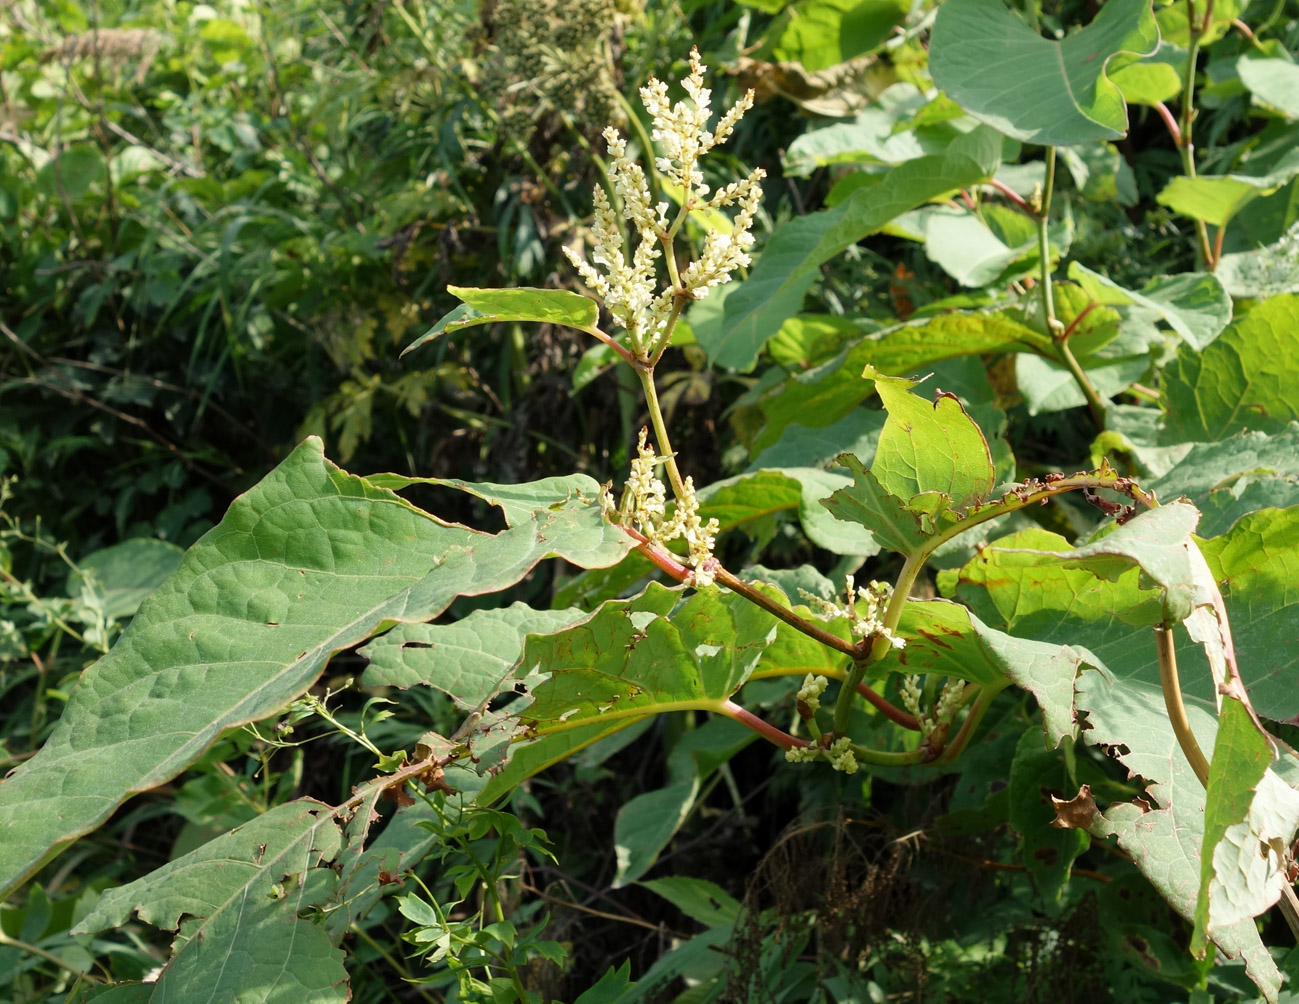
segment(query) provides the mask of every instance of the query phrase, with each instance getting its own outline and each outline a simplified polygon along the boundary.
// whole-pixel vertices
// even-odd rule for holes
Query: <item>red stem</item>
[[[718,565],[714,570],[715,581],[738,593],[790,626],[834,650],[859,661],[868,650],[875,639],[869,638],[858,644],[854,644],[828,632],[779,604]],[[693,571],[677,561],[674,556],[649,542],[645,536],[633,528],[625,525],[621,528],[637,542],[636,550],[677,582],[687,583]],[[886,717],[903,727],[915,731],[921,731],[921,727],[914,716],[894,705],[863,682],[857,687],[859,694]]]
[[[1167,106],[1162,102],[1156,102],[1154,107],[1162,119],[1176,146],[1180,149],[1184,144],[1181,130],[1175,118]]]
[[[812,742],[794,737],[750,712],[732,701],[726,700],[720,711],[730,718],[748,727],[769,741],[783,749],[812,746]]]
[[[616,352],[630,365],[634,368],[640,368],[642,364],[632,352],[610,335],[595,327],[579,329],[603,342]]]
[[[1097,301],[1090,301],[1086,307],[1077,315],[1060,336],[1059,341],[1066,341],[1071,335],[1083,318],[1093,309],[1098,305]]]
[[[862,681],[858,686],[858,693],[862,696],[874,707],[891,720],[900,726],[913,731],[923,731],[915,716],[903,710],[896,707]]]
[[[1026,213],[1032,216],[1037,216],[1025,199],[1003,182],[994,178],[988,180],[987,184],[996,189],[1004,195],[1019,208]]]

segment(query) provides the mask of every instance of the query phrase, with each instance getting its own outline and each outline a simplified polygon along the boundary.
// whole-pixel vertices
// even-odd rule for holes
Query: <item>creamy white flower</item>
[[[797,701],[804,703],[813,713],[820,708],[820,698],[828,686],[828,680],[825,676],[808,673],[796,697]]]
[[[859,768],[858,760],[852,750],[851,740],[847,737],[842,737],[834,741],[827,752],[832,767],[836,770],[849,774],[855,774]]]
[[[600,189],[595,194],[595,217],[592,227],[593,249],[588,263],[568,247],[564,251],[584,281],[626,331],[632,352],[642,359],[663,340],[669,320],[685,301],[705,297],[711,288],[726,282],[736,270],[752,264],[748,252],[754,242],[751,232],[761,195],[760,181],[766,176],[761,168],[711,194],[698,165],[702,155],[727,139],[753,102],[752,90],[721,116],[715,129],[709,130],[712,91],[704,86],[705,67],[696,48],[690,52],[690,73],[682,84],[687,98],[672,104],[666,83],[652,78],[639,91],[652,120],[651,136],[659,149],[653,155],[657,170],[684,195],[685,204],[671,224],[667,202],[653,203],[644,169],[628,155],[627,140],[612,126],[603,130],[609,156],[608,180],[633,237],[628,248],[608,196]],[[659,290],[656,261],[669,248],[682,219],[691,210],[739,205],[731,232],[710,231],[699,259],[682,268],[677,285]]]

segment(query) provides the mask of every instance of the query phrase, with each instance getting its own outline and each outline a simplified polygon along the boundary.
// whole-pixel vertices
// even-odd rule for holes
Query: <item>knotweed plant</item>
[[[987,123],[956,134],[945,149],[891,168],[837,211],[798,220],[803,264],[790,262],[790,231],[774,234],[751,280],[744,316],[780,323],[820,263],[908,211],[960,192],[976,218],[987,186],[1018,198],[1038,235],[1033,298],[942,313],[872,334],[849,409],[876,394],[885,412],[869,463],[848,452],[829,496],[823,470],[751,470],[701,504],[669,441],[653,375],[684,309],[749,263],[761,173],[709,191],[701,159],[731,133],[751,98],[714,118],[697,53],[677,103],[657,80],[641,92],[653,126],[634,158],[630,140],[609,129],[607,188],[597,194],[589,252],[569,255],[597,300],[570,290],[449,288],[461,303],[406,350],[467,326],[538,321],[590,333],[638,373],[649,412],[620,501],[583,473],[512,485],[340,471],[311,438],[240,498],[139,610],[123,638],[84,674],[43,747],[0,782],[0,893],[9,894],[137,793],[159,788],[232,729],[248,722],[310,710],[375,757],[377,775],[333,807],[307,797],[280,804],[129,885],[106,890],[70,933],[76,937],[143,922],[180,932],[171,960],[142,992],[153,999],[348,1000],[342,943],[383,895],[393,892],[416,951],[462,974],[458,999],[535,1004],[541,996],[523,983],[538,956],[556,961],[562,949],[509,922],[499,888],[533,838],[514,816],[489,808],[539,771],[655,715],[689,713],[737,721],[797,760],[846,772],[955,763],[1000,695],[999,725],[961,783],[976,793],[999,756],[1010,791],[976,815],[1020,834],[1023,866],[1054,912],[1089,841],[1117,841],[1114,869],[1107,924],[1125,923],[1130,860],[1192,927],[1191,950],[1239,956],[1268,1001],[1279,1001],[1283,977],[1254,920],[1277,903],[1299,934],[1293,846],[1299,823],[1294,753],[1265,723],[1299,720],[1293,670],[1293,546],[1299,532],[1292,372],[1278,367],[1299,330],[1299,296],[1286,291],[1243,309],[1210,273],[1155,277],[1140,293],[1072,261],[1064,284],[1051,248],[1054,146],[1046,146],[1042,194],[1031,202],[994,182],[1007,144]],[[1002,3],[939,4],[927,51],[936,82],[961,109],[1016,132],[1020,146],[1096,144],[1127,127],[1078,113],[1082,95],[1120,113],[1098,81],[1109,59],[1102,38],[1160,40],[1148,4],[1105,4],[1102,35],[1051,42],[1017,21]],[[1070,372],[1102,435],[1091,447],[1171,465],[1150,490],[1101,459],[1090,469],[1019,478],[957,396],[891,373],[928,367],[958,333],[975,373],[990,346]],[[714,520],[743,498],[769,513],[785,506],[797,483],[802,526],[812,541],[814,504],[838,521],[814,527],[827,548],[852,561],[875,545],[893,582],[792,596],[792,582],[822,582],[814,566],[742,580],[722,564]],[[396,698],[415,684],[440,689],[465,717],[396,750],[305,699],[337,652],[368,659],[364,680]],[[701,795],[702,763],[693,778],[624,805],[619,883],[642,876]],[[1072,492],[1103,515],[1089,537],[1075,544],[1030,519],[935,576],[938,597],[919,587],[928,566],[957,538]],[[652,581],[633,596],[616,595],[620,574],[591,576],[551,609],[485,606],[553,559],[596,573],[616,569],[634,550],[682,589]],[[1094,349],[1106,327],[1157,378],[1159,407],[1114,406],[1089,378],[1113,363]],[[507,526],[488,534],[425,512],[395,492],[427,481],[499,507]],[[843,389],[839,376],[802,371],[769,391],[795,414]],[[1214,19],[1190,17],[1179,149],[1188,165],[1198,42]],[[991,61],[970,36],[990,21],[1031,59]],[[694,210],[733,215],[688,256],[681,228]],[[1193,174],[1169,182],[1180,212],[1198,211],[1186,191],[1238,181]],[[1112,934],[1174,942],[1143,909],[1137,925]],[[444,891],[402,885],[430,855]],[[1168,968],[1158,974],[1204,991],[1208,968]],[[747,682],[784,678],[793,703],[766,699]],[[487,861],[473,857],[488,826],[507,839]],[[1155,455],[1121,430],[1159,429]],[[1131,784],[1116,786],[1102,758],[1123,764]],[[1198,220],[1205,264],[1221,250]],[[1241,77],[1268,73],[1265,60],[1240,60]],[[1286,245],[1249,266],[1282,268]],[[729,991],[720,977],[699,987],[711,999]],[[1063,59],[1065,42],[1099,58]],[[627,995],[608,982],[588,999]]]

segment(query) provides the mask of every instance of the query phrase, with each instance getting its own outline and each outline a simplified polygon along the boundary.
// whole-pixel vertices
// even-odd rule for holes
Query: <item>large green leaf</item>
[[[1117,52],[1152,53],[1160,40],[1148,0],[1111,0],[1102,7],[1091,24],[1056,42],[1042,37],[998,0],[947,0],[939,8],[930,43],[930,68],[936,84],[970,114],[1013,138],[1030,143],[1056,146],[1122,138],[1127,132],[1127,114],[1121,90],[1106,76],[1106,66]]]
[[[838,519],[859,524],[867,528],[882,547],[908,556],[919,552],[925,545],[931,533],[921,530],[920,515],[907,512],[907,502],[890,493],[858,459],[849,454],[841,458],[843,465],[848,468],[854,479],[852,486],[840,489],[822,503]]]
[[[619,809],[615,823],[614,838],[616,869],[612,887],[620,888],[640,878],[654,863],[660,853],[685,820],[693,807],[700,788],[700,778],[694,775],[669,786],[641,793],[625,802]]]
[[[1128,659],[1151,667],[1156,678],[1153,637],[1148,627],[1162,616],[1162,598],[1156,590],[1141,588],[1138,569],[1130,568],[1113,581],[1095,576],[1087,570],[1041,563],[1038,553],[1069,549],[1065,538],[1037,527],[1008,535],[983,548],[958,571],[939,573],[939,588],[968,604],[983,622],[1012,636],[1067,648],[1085,643],[1086,649],[1075,649],[1074,669],[1085,663],[1103,666],[1110,659]],[[1039,683],[1028,688],[1037,696],[1052,743],[1075,730],[1074,676],[1050,671],[1039,674]]]
[[[858,163],[895,165],[928,154],[941,154],[960,132],[949,123],[917,128],[908,128],[911,118],[928,102],[923,93],[911,83],[898,83],[885,90],[873,105],[863,110],[851,119],[808,130],[791,143],[785,155],[786,174],[807,177],[817,168],[829,165]]]
[[[1217,443],[1197,444],[1175,465],[1160,478],[1146,484],[1146,488],[1163,501],[1187,495],[1203,515],[1197,532],[1204,537],[1216,537],[1228,531],[1240,517],[1261,509],[1299,506],[1299,425],[1293,423],[1283,431],[1270,435],[1259,432],[1243,433]]]
[[[960,210],[936,209],[928,215],[925,227],[925,255],[941,267],[961,285],[976,288],[991,284],[1005,285],[1018,276],[1036,268],[1039,259],[1036,227],[1027,216],[990,204],[978,215]],[[1061,244],[1067,246],[1069,225],[1051,227],[1052,259],[1059,257]]]
[[[501,289],[487,289],[447,286],[448,291],[465,302],[443,317],[430,329],[403,350],[404,355],[441,336],[472,326],[514,321],[549,323],[589,331],[597,323],[599,307],[596,301],[571,291],[522,287]]]
[[[907,8],[896,0],[800,0],[791,6],[783,19],[783,29],[775,39],[772,55],[778,60],[799,62],[807,71],[822,70],[871,51],[886,39],[891,31],[903,18]]]
[[[722,527],[750,525],[766,517],[789,511],[795,511],[808,538],[818,546],[837,554],[874,555],[880,548],[869,532],[863,528],[846,528],[826,512],[820,501],[850,481],[844,474],[810,467],[759,470],[714,483],[698,493],[701,506],[701,518],[716,517]]]
[[[580,475],[537,492],[535,512],[495,536],[440,522],[395,495],[326,462],[319,440],[310,439],[231,507],[225,518],[187,552],[178,571],[147,599],[113,650],[87,670],[45,746],[0,786],[0,888],[10,889],[77,837],[97,827],[129,795],[157,786],[178,774],[226,729],[273,714],[306,691],[334,653],[359,643],[385,626],[434,618],[457,596],[492,592],[516,582],[544,558],[557,555],[586,566],[615,564],[631,546],[624,532],[603,520],[595,481]]]
[[[1139,104],[1153,106],[1169,100],[1180,92],[1183,85],[1182,76],[1175,66],[1158,58],[1128,62],[1124,57],[1118,57],[1114,62],[1108,76],[1113,83],[1118,86],[1127,104]],[[1155,57],[1163,55],[1163,49]]]
[[[1202,510],[1215,492],[1228,490],[1256,478],[1273,478],[1291,482],[1299,479],[1299,424],[1292,423],[1276,433],[1246,432],[1216,442],[1196,444],[1184,457],[1161,477],[1144,486],[1163,502],[1185,495]]]
[[[368,686],[394,686],[404,688],[423,683],[443,691],[463,710],[472,712],[495,695],[511,674],[522,653],[527,634],[547,634],[567,627],[587,615],[577,609],[536,610],[517,602],[507,607],[480,609],[451,624],[400,624],[357,651],[370,661],[362,681]]]
[[[934,363],[959,356],[1023,352],[1049,353],[1053,351],[1051,339],[1004,311],[953,311],[896,326],[867,337],[854,351],[854,361],[860,361],[859,369],[869,364],[882,373],[899,376],[919,371]]]
[[[1201,353],[1182,345],[1175,360],[1164,369],[1161,390],[1162,402],[1167,413],[1163,441],[1214,442],[1247,430],[1278,432],[1299,416],[1299,295],[1285,294],[1260,303],[1239,317]]]
[[[1256,833],[1252,855],[1235,855],[1249,834],[1248,818],[1256,787],[1262,782],[1275,753],[1270,742],[1257,726],[1242,702],[1233,695],[1224,695],[1207,786],[1201,865],[1201,882],[1195,912],[1195,930],[1191,949],[1198,954],[1203,951],[1208,928],[1248,919],[1270,907],[1280,895],[1279,888],[1270,900],[1258,902],[1260,892],[1264,898],[1281,876],[1274,867],[1255,884],[1252,863],[1267,862],[1267,855],[1257,854],[1259,839]],[[1228,835],[1230,829],[1244,825],[1245,832]],[[1228,841],[1221,854],[1216,851],[1225,837]],[[1285,833],[1272,834],[1288,844]],[[1299,798],[1299,793],[1292,793],[1292,801]],[[1295,829],[1291,823],[1289,837]]]
[[[886,417],[882,411],[853,408],[844,416],[823,426],[815,427],[799,423],[789,423],[775,441],[755,454],[745,473],[752,473],[760,470],[807,466],[827,468],[839,454],[847,452],[862,457],[873,457],[880,433]]]
[[[819,266],[901,214],[933,198],[990,179],[1000,161],[1001,142],[990,130],[978,129],[955,140],[943,154],[922,157],[892,168],[876,186],[857,192],[832,209],[803,216],[781,227],[768,241],[748,279],[727,298],[723,324],[716,333],[700,340],[717,365],[742,370],[750,370],[767,339],[779,330],[784,320],[800,311],[803,296],[818,274]]]
[[[965,606],[943,600],[912,600],[904,610],[897,632],[907,641],[904,648],[890,650],[873,668],[873,673],[927,673],[965,680],[998,690],[1011,682],[1034,694],[1042,711],[1045,735],[1052,747],[1075,732],[1073,682],[1081,667],[1099,662],[1084,648],[1026,637],[1018,637],[984,623]]]
[[[652,714],[689,709],[719,712],[752,671],[765,647],[776,637],[774,617],[735,594],[712,588],[696,592],[674,612],[682,590],[651,583],[644,593],[630,600],[608,602],[586,621],[554,634],[530,636],[516,675],[516,688],[527,692],[504,711],[516,731],[517,744],[505,766],[485,787],[482,797],[490,800],[510,790],[516,783],[604,735]]]
[[[1222,255],[1218,263],[1217,274],[1227,290],[1233,297],[1263,299],[1299,288],[1299,223],[1294,223],[1278,238],[1268,245],[1252,250]]]
[[[331,945],[325,930],[304,917],[306,912],[325,906],[337,885],[337,876],[328,866],[342,850],[342,835],[333,810],[310,800],[299,800],[275,808],[140,879],[105,892],[75,930],[82,934],[125,925],[134,914],[160,929],[177,932],[170,959],[153,987],[150,1001],[235,1000],[264,1004],[347,1001],[350,997],[341,951]]]
[[[1231,625],[1238,665],[1256,712],[1279,722],[1299,719],[1299,648],[1294,643],[1299,634],[1299,598],[1295,587],[1299,580],[1299,506],[1282,509],[1265,509],[1243,516],[1225,535],[1197,542],[1223,595]]]
[[[1275,192],[1299,173],[1299,149],[1283,157],[1264,174],[1254,175],[1239,173],[1224,175],[1176,176],[1155,197],[1159,203],[1187,216],[1224,227],[1251,202]]]
[[[1299,68],[1290,59],[1274,58],[1247,58],[1238,59],[1237,68],[1240,79],[1256,101],[1279,111],[1289,118],[1299,118]]]
[[[1088,827],[1095,838],[1114,837],[1171,906],[1189,921],[1194,918],[1201,881],[1200,851],[1204,835],[1205,792],[1171,731],[1158,681],[1131,677],[1115,678],[1099,672],[1084,672],[1077,685],[1079,711],[1086,717],[1085,741],[1111,751],[1133,774],[1147,781],[1143,801],[1113,804]],[[1248,974],[1273,1002],[1282,979],[1251,918],[1211,932],[1214,943],[1230,958],[1243,957]],[[1188,700],[1186,713],[1202,750],[1212,748],[1216,727],[1212,705]]]
[[[985,499],[994,487],[994,472],[986,438],[955,397],[937,390],[931,402],[911,392],[917,381],[886,376],[868,367],[862,376],[873,381],[889,415],[881,433],[871,471],[890,494],[911,502],[916,496],[937,493],[946,497],[951,507],[962,509]]]
[[[1047,550],[1035,551],[1042,565],[1058,564],[1068,568],[1084,569],[1100,578],[1117,581],[1134,567],[1140,569],[1139,586],[1142,591],[1157,588],[1163,592],[1161,619],[1168,623],[1186,620],[1194,607],[1210,602],[1210,597],[1201,594],[1194,582],[1188,547],[1199,516],[1198,510],[1186,503],[1175,502],[1140,514],[1115,530],[1090,543],[1063,551]],[[1113,615],[1123,617],[1127,611],[1115,608]]]
[[[1119,306],[1135,304],[1154,311],[1193,348],[1200,350],[1219,335],[1232,318],[1232,302],[1219,280],[1210,273],[1187,273],[1175,276],[1156,276],[1139,293],[1124,289],[1112,280],[1075,262],[1070,262],[1069,274],[1098,304]]]
[[[839,458],[853,475],[853,484],[839,490],[821,503],[838,519],[866,526],[881,546],[908,555],[919,553],[927,539],[956,521],[962,511],[987,498],[996,480],[987,441],[953,394],[937,393],[932,403],[910,392],[916,381],[885,376],[868,366],[863,376],[874,382],[888,413],[870,470],[850,454]]]

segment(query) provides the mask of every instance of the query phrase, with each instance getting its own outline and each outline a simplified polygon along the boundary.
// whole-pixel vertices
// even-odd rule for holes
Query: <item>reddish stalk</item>
[[[753,730],[764,738],[783,749],[812,746],[812,742],[794,737],[730,700],[726,700],[720,709],[721,713]]]
[[[1176,147],[1180,149],[1184,146],[1183,134],[1177,122],[1170,109],[1162,102],[1156,102],[1153,106],[1163,121]]]
[[[1025,199],[1003,182],[994,178],[988,180],[986,183],[1008,198],[1011,202],[1028,215],[1033,216],[1037,215]]]

